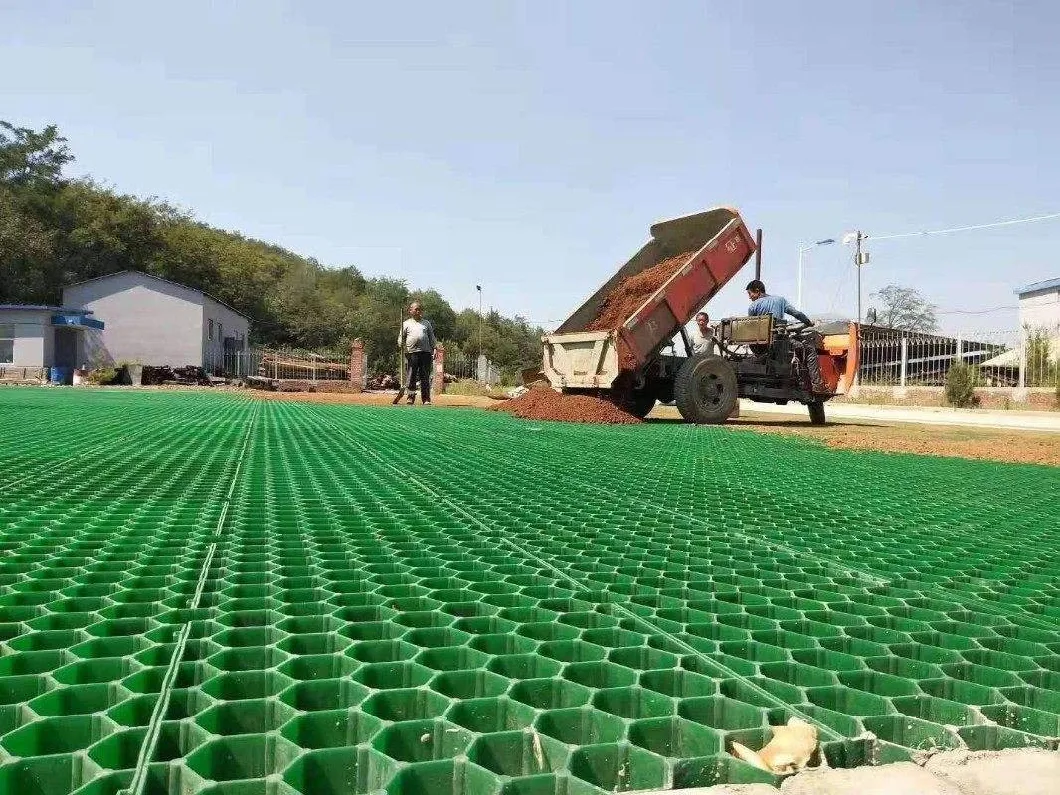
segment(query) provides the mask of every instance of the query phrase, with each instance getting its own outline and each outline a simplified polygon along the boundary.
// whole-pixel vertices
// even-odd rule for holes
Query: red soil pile
[[[588,395],[566,395],[558,393],[549,388],[533,388],[519,397],[489,408],[496,410],[503,411],[523,419],[545,421],[558,421],[603,424],[628,424],[641,423],[641,419],[624,411],[608,400]]]
[[[639,273],[622,280],[603,301],[598,316],[586,326],[585,331],[601,331],[615,329],[631,316],[652,294],[656,292],[673,273],[690,258],[694,251],[689,251],[666,259]]]

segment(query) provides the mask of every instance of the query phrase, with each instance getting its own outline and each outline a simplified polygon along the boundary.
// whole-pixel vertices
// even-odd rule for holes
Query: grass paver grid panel
[[[1056,538],[1042,495],[1056,479],[1050,469],[826,452],[801,442],[677,426],[606,429],[523,423],[480,412],[427,412],[255,402],[224,395],[13,389],[0,392],[0,432],[25,431],[34,451],[0,451],[0,481],[13,484],[0,510],[0,785],[43,793],[112,792],[129,785],[153,715],[161,720],[144,792],[591,792],[774,780],[724,754],[733,740],[755,747],[769,738],[769,725],[796,713],[849,740],[869,729],[880,738],[879,759],[901,759],[922,748],[1040,746],[1060,734],[1060,647],[1057,564],[1041,551]],[[862,764],[864,748],[850,740],[824,746],[834,765]],[[181,628],[189,631],[162,716],[155,711]],[[89,449],[73,472],[58,464]]]

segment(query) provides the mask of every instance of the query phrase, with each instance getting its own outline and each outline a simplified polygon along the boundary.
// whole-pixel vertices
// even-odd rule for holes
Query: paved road
[[[885,422],[957,426],[1060,433],[1060,412],[993,411],[921,407],[879,406],[857,404],[828,403],[826,410],[830,420],[865,420]],[[784,406],[741,401],[742,410],[748,412],[806,417],[806,409],[797,403]]]

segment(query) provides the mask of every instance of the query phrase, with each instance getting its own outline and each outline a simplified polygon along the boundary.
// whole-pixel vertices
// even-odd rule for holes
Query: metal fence
[[[475,356],[455,350],[451,352],[447,350],[445,356],[445,373],[461,380],[474,380],[484,384],[495,385],[501,382],[501,368],[483,355]]]
[[[204,356],[204,368],[213,375],[234,378],[257,376],[275,379],[290,379],[316,381],[327,380],[348,380],[350,373],[350,351],[310,351],[294,349],[251,348],[243,351],[208,351]]]
[[[46,381],[48,377],[48,369],[40,366],[22,366],[14,364],[5,364],[0,366],[0,381]]]
[[[864,325],[861,331],[859,379],[860,386],[923,387],[939,387],[944,385],[948,371],[955,362],[963,362],[975,368],[980,386],[1022,388],[1055,386],[1060,375],[1060,325],[1055,327],[958,334],[951,336],[917,333]]]
[[[446,374],[461,380],[477,380],[477,372],[476,357],[463,353],[454,347],[445,349],[444,367]]]

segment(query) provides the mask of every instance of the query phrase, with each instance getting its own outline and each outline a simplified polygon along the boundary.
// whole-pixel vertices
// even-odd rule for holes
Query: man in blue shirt
[[[790,315],[808,326],[812,326],[813,322],[810,318],[793,306],[784,297],[768,295],[763,282],[757,279],[750,282],[746,289],[751,302],[748,312],[749,316],[760,316],[770,314],[778,321],[784,322],[785,315]]]
[[[785,322],[785,316],[790,315],[808,326],[815,325],[811,319],[788,302],[784,297],[767,295],[764,283],[756,279],[747,284],[746,290],[751,303],[747,313],[751,316],[772,315],[777,322]],[[823,381],[815,338],[807,339],[792,338],[792,342],[797,352],[802,354],[810,384],[812,393],[824,394],[830,391]]]

